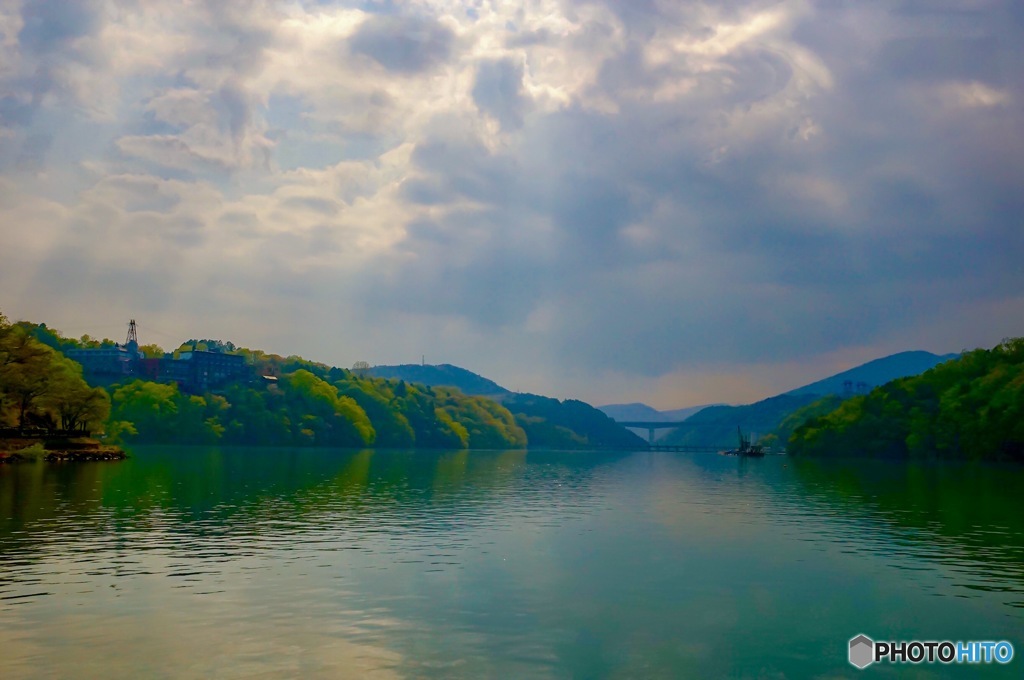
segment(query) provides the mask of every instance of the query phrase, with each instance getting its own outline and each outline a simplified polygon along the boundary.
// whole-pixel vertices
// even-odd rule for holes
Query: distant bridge
[[[625,428],[648,429],[648,450],[653,451],[680,452],[717,452],[723,449],[719,446],[697,445],[682,444],[678,445],[664,444],[654,444],[654,430],[663,429],[674,429],[684,425],[684,421],[614,421]]]
[[[619,425],[629,428],[648,429],[648,443],[654,447],[654,436],[655,430],[662,429],[674,429],[683,425],[685,421],[614,421]]]

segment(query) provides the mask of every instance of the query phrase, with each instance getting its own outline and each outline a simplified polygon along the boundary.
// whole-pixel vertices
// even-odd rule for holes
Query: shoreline
[[[124,460],[128,457],[124,450],[117,446],[103,444],[97,440],[90,438],[74,438],[60,437],[51,439],[43,438],[18,438],[0,439],[0,464],[10,464],[39,461],[52,462],[86,462]]]

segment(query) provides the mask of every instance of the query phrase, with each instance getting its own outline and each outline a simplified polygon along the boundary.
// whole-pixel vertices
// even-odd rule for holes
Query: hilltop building
[[[248,369],[245,356],[216,351],[199,350],[183,351],[173,354],[167,353],[161,358],[146,358],[139,350],[135,319],[129,322],[128,336],[125,343],[106,347],[69,350],[65,355],[81,364],[86,378],[91,382],[117,382],[132,376],[156,382],[176,382],[183,391],[196,393],[215,388],[230,380],[243,377]]]
[[[246,373],[247,365],[245,356],[212,351],[198,350],[180,352],[176,358],[171,354],[165,354],[164,358],[150,359],[143,359],[137,363],[137,371],[141,378],[158,382],[176,382],[185,390],[193,392],[201,392],[217,387],[231,379],[242,377]]]
[[[137,347],[133,350],[124,345],[116,344],[111,347],[90,348],[69,350],[65,355],[81,364],[86,375],[119,378],[129,376],[133,373],[133,365],[139,358]]]
[[[117,380],[132,375],[135,364],[144,357],[139,350],[137,335],[136,323],[133,318],[129,324],[129,329],[126,341],[123,345],[115,343],[112,347],[106,346],[69,350],[65,355],[81,364],[86,377],[97,378],[109,380]]]

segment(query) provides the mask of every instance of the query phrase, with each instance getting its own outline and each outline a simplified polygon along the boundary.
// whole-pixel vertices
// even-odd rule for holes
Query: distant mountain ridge
[[[820,396],[813,394],[802,394],[798,395],[782,394],[747,405],[735,406],[714,406],[703,409],[686,420],[681,427],[669,431],[661,441],[665,444],[699,446],[718,446],[724,448],[731,448],[737,445],[737,427],[755,437],[772,433],[789,414],[818,400]]]
[[[441,387],[453,387],[468,395],[489,397],[501,402],[512,411],[517,421],[527,432],[530,440],[557,447],[620,446],[628,449],[641,441],[635,434],[646,438],[646,432],[628,431],[611,421],[644,421],[659,422],[686,421],[685,425],[677,429],[656,432],[657,441],[668,444],[735,446],[736,427],[763,435],[774,432],[789,415],[827,395],[849,396],[859,391],[867,391],[896,379],[920,374],[959,355],[955,354],[938,355],[925,351],[906,351],[877,359],[795,389],[748,405],[732,406],[720,404],[661,411],[642,403],[612,404],[595,408],[574,400],[559,401],[535,395],[515,393],[476,373],[450,364],[431,365],[409,364],[393,366],[375,366],[368,371],[371,376]]]
[[[679,409],[664,411],[660,411],[646,404],[640,403],[630,403],[628,404],[612,404],[598,407],[598,409],[617,422],[639,421],[656,422],[676,422],[684,420],[708,407],[708,405],[702,405]],[[668,429],[654,430],[654,441],[662,441],[672,430]],[[645,439],[649,436],[648,431],[641,428],[626,428]]]
[[[701,405],[674,410],[660,411],[644,403],[629,403],[627,404],[612,404],[596,407],[600,410],[617,421],[639,421],[662,422],[682,421],[710,405]]]
[[[373,367],[367,370],[371,376],[439,387],[453,387],[470,396],[498,397],[511,394],[509,390],[478,374],[463,368],[449,364],[430,365],[420,364],[405,364],[401,365],[385,365]]]
[[[918,375],[949,360],[957,358],[958,354],[937,355],[926,351],[906,351],[877,359],[795,389],[751,404],[734,406],[718,405],[671,411],[659,411],[643,403],[609,405],[599,408],[617,421],[644,420],[659,422],[682,420],[686,423],[678,428],[655,434],[659,443],[679,445],[710,446],[734,446],[736,442],[736,428],[762,435],[773,433],[789,415],[829,395],[844,397],[860,392],[865,392],[899,378]]]
[[[907,351],[873,360],[845,371],[784,393],[788,395],[814,395],[843,394],[845,390],[844,385],[848,380],[856,392],[857,384],[864,384],[869,390],[899,378],[918,375],[946,361],[957,358],[959,354],[936,355],[926,351]]]

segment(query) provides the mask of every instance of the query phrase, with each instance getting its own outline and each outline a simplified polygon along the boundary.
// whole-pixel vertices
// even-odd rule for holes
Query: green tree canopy
[[[102,389],[90,387],[83,378],[80,365],[36,338],[31,327],[21,324],[10,324],[5,316],[0,315],[0,421],[23,428],[32,423],[52,427],[59,425],[63,429],[101,428],[110,412],[109,399]]]
[[[790,452],[800,455],[991,459],[1024,460],[1024,338],[1007,339],[991,350],[973,350],[917,376],[895,380],[865,395],[851,399],[829,413],[811,418],[795,430],[790,440]]]

